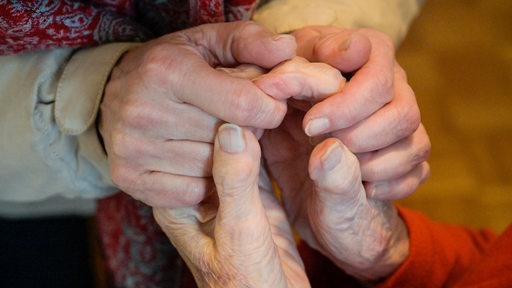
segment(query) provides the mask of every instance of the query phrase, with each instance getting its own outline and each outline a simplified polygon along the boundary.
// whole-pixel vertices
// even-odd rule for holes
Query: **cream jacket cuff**
[[[139,44],[133,43],[114,43],[86,49],[60,49],[0,57],[0,87],[4,87],[0,95],[0,99],[3,103],[0,108],[0,180],[2,187],[0,194],[0,201],[36,201],[56,196],[90,198],[99,198],[117,191],[110,179],[107,159],[99,140],[95,122],[104,87],[111,70],[122,54]]]
[[[266,26],[275,33],[286,33],[306,26],[315,25],[331,25],[343,28],[371,28],[379,30],[388,34],[393,40],[396,45],[400,44],[407,32],[410,23],[417,14],[424,0],[367,0],[363,1],[345,0],[273,0],[256,11],[253,16],[253,20]]]

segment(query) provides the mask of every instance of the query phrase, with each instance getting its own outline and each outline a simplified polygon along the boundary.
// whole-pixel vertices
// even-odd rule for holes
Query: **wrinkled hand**
[[[370,281],[378,280],[389,275],[407,258],[409,251],[409,241],[406,227],[404,223],[399,217],[394,206],[389,202],[368,199],[361,183],[361,174],[357,159],[338,139],[330,138],[315,147],[311,155],[309,166],[309,173],[314,182],[312,189],[296,196],[302,204],[291,216],[302,224],[296,226],[298,232],[309,245],[320,251],[341,268],[360,279]]]
[[[313,105],[310,109],[302,109],[305,113],[301,126],[308,135],[325,137],[326,133],[343,141],[352,152],[356,153],[361,164],[362,176],[368,195],[375,199],[400,199],[415,191],[420,184],[428,178],[429,167],[426,161],[430,150],[429,137],[420,122],[420,114],[413,91],[407,82],[406,74],[396,61],[392,41],[383,33],[368,29],[344,29],[327,26],[317,26],[300,29],[292,33],[296,37],[298,45],[298,55],[314,62],[322,62],[332,65],[351,77],[341,92]],[[280,152],[276,152],[277,162],[284,161],[279,156]],[[273,155],[265,155],[273,159]]]
[[[154,214],[158,223],[185,260],[200,287],[305,287],[309,286],[289,225],[283,210],[272,193],[270,183],[260,166],[260,153],[257,139],[250,131],[231,124],[224,124],[219,130],[215,143],[213,174],[218,194],[212,196],[196,206],[184,208],[154,208]],[[296,195],[303,204],[293,217],[303,222],[298,231],[307,243],[327,256],[342,269],[363,280],[371,281],[390,275],[408,256],[408,238],[405,226],[390,203],[367,199],[361,180],[361,174],[357,159],[338,139],[330,138],[317,145],[311,155],[309,172],[314,182],[310,190],[297,191]]]
[[[199,287],[308,287],[309,283],[286,217],[272,191],[272,185],[260,167],[260,150],[257,139],[250,131],[231,124],[224,124],[219,129],[215,142],[213,166],[213,175],[217,189],[217,194],[213,194],[207,199],[196,206],[172,209],[154,208],[155,218],[173,244],[177,249],[191,270]]]
[[[99,118],[99,130],[103,138],[109,161],[111,177],[117,187],[149,205],[161,207],[173,207],[193,205],[201,201],[211,189],[211,158],[214,135],[222,120],[258,128],[274,128],[280,123],[286,112],[286,102],[267,96],[248,79],[236,78],[213,68],[219,66],[231,67],[243,63],[250,63],[267,69],[295,56],[296,44],[293,37],[285,35],[278,36],[251,22],[238,22],[205,25],[170,34],[149,42],[125,54],[114,69],[105,90]]]

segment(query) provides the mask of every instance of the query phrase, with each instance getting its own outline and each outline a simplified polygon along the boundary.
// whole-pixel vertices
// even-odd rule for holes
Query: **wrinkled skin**
[[[256,137],[247,129],[242,129],[232,124],[224,124],[219,130],[214,149],[213,174],[218,193],[218,199],[213,197],[197,206],[171,209],[154,208],[155,218],[187,263],[200,287],[309,287],[303,264],[298,254],[290,227],[284,212],[272,193],[272,186],[260,167],[260,151]],[[296,201],[303,204],[303,212],[309,220],[309,237],[304,240],[329,257],[341,268],[364,280],[374,280],[384,277],[396,269],[408,255],[408,240],[405,226],[392,205],[376,200],[368,200],[361,181],[361,174],[357,159],[338,139],[329,138],[316,146],[311,155],[309,170],[313,185],[298,191]]]
[[[216,142],[213,172],[219,199],[219,205],[213,193],[199,205],[174,209],[154,209],[157,221],[186,260],[200,286],[219,285],[225,287],[254,286],[277,287],[310,285],[304,275],[302,263],[295,248],[288,221],[308,244],[323,253],[342,269],[363,280],[375,280],[390,274],[408,255],[407,230],[390,203],[367,198],[376,195],[367,192],[363,184],[365,170],[357,157],[363,161],[365,156],[364,146],[353,148],[360,153],[356,156],[339,139],[313,133],[308,128],[308,118],[317,105],[339,100],[348,89],[356,75],[344,86],[344,81],[335,89],[327,89],[328,93],[312,89],[324,86],[314,83],[331,83],[320,77],[310,81],[292,81],[300,78],[296,75],[320,75],[309,71],[309,63],[302,67],[300,57],[276,67],[268,74],[254,67],[243,66],[233,69],[218,69],[234,77],[253,78],[253,83],[275,99],[291,98],[284,120],[278,128],[266,131],[261,140],[267,166],[281,189],[284,206],[284,211],[272,196],[270,183],[262,175],[258,182],[256,170],[260,169],[256,137],[243,133],[248,149],[221,153]],[[395,149],[395,157],[410,160],[417,157],[408,168],[420,167],[428,171],[414,177],[414,185],[419,185],[429,173],[424,161],[429,149],[428,137],[419,122],[412,136],[401,136],[386,153],[378,154],[384,163],[388,161],[405,161],[385,157]],[[343,139],[343,131],[358,131],[376,115],[370,114],[358,122],[360,126],[353,130],[335,127],[321,132]],[[387,107],[415,102],[413,93],[405,93],[404,102],[383,102]],[[393,198],[411,192],[406,189],[396,194],[383,194],[382,198]],[[323,65],[324,75],[336,75]],[[412,170],[406,170],[399,178],[409,174]],[[363,61],[352,68],[368,64]],[[260,135],[262,129],[251,129]],[[191,244],[190,239],[198,239],[197,243]],[[384,140],[370,138],[374,143]],[[351,47],[357,47],[356,43],[352,39]]]
[[[259,169],[260,151],[256,137],[248,130],[242,131],[239,127],[231,124],[224,124],[219,131],[219,138],[224,139],[215,141],[213,173],[218,193],[197,206],[171,209],[154,208],[155,218],[184,259],[192,272],[199,287],[308,287],[309,285],[289,224],[283,211],[273,193],[268,177]],[[246,140],[241,150],[235,145],[230,145],[230,141],[225,138],[233,138],[232,134],[238,134]]]
[[[151,206],[162,207],[180,207],[198,204],[213,190],[211,175],[212,147],[215,131],[222,122],[227,121],[252,129],[260,136],[263,130],[277,128],[287,115],[296,115],[296,109],[305,115],[295,116],[298,126],[315,139],[282,136],[290,133],[279,128],[271,131],[262,144],[271,172],[281,187],[286,190],[288,185],[273,168],[276,162],[285,166],[308,157],[309,144],[330,135],[340,139],[357,155],[361,163],[362,176],[368,195],[376,199],[399,199],[409,194],[428,177],[429,169],[426,160],[430,147],[428,137],[421,124],[416,102],[402,70],[396,63],[391,42],[381,33],[365,29],[350,30],[324,26],[300,29],[293,33],[296,39],[286,35],[275,35],[250,21],[204,25],[169,34],[144,44],[125,54],[113,71],[105,90],[99,121],[99,127],[108,156],[112,180],[120,189]],[[226,73],[217,67],[235,67],[243,63],[250,63],[266,70],[294,57],[296,53],[310,61],[327,63],[352,76],[344,89],[333,95],[315,95],[305,98],[301,93],[312,92],[305,88],[290,86],[288,76],[251,80]],[[303,153],[289,161],[282,157],[288,148],[298,146]],[[290,174],[304,175],[303,166],[287,166]]]
[[[326,133],[341,140],[358,158],[361,164],[362,176],[369,197],[376,199],[400,199],[415,191],[429,176],[429,167],[426,161],[430,151],[430,142],[427,134],[420,122],[420,112],[413,92],[407,81],[406,75],[395,59],[395,52],[391,39],[383,33],[368,29],[344,29],[326,26],[319,26],[300,29],[292,33],[297,39],[299,55],[313,62],[323,62],[337,68],[343,73],[353,75],[341,92],[313,105],[305,114],[301,125],[309,136],[318,136]],[[309,125],[316,119],[327,119],[328,124],[320,132],[312,133]],[[265,157],[270,157],[273,151],[264,145]]]
[[[262,92],[254,83],[247,79],[232,77],[213,68],[218,66],[231,67],[248,62],[267,69],[295,56],[296,44],[292,36],[286,35],[275,35],[262,27],[251,22],[236,22],[204,25],[169,34],[143,44],[138,48],[126,53],[115,67],[106,86],[100,112],[99,127],[108,156],[111,178],[116,186],[127,193],[151,206],[170,207],[187,206],[199,203],[210,192],[212,147],[215,131],[223,121],[230,121],[238,124],[262,129],[277,127],[286,113],[286,103],[282,100],[276,100]]]

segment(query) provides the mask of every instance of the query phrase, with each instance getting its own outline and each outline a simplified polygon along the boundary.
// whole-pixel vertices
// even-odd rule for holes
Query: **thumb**
[[[255,239],[266,240],[270,239],[270,229],[263,206],[259,197],[258,180],[261,152],[256,138],[250,131],[233,124],[223,124],[219,129],[215,141],[213,167],[213,176],[216,186],[219,199],[219,208],[216,220],[215,238],[217,239],[218,248],[221,253],[237,253],[237,257],[241,254],[251,253],[266,246],[258,247],[261,243]]]
[[[335,93],[341,91],[346,82],[340,71],[327,64],[321,63],[313,63],[301,57],[296,57],[281,63],[272,69],[269,73],[261,75],[252,81],[267,94],[271,95],[275,99],[284,100],[291,97],[297,100],[319,101]]]
[[[358,69],[367,62],[372,48],[370,39],[364,35],[353,30],[336,28],[334,27],[317,26],[300,29],[292,33],[296,38],[298,45],[298,55],[306,58],[311,61],[327,63],[345,73],[352,72]]]
[[[366,202],[366,196],[364,188],[361,181],[361,174],[358,160],[339,139],[329,138],[316,146],[311,155],[309,167],[310,176],[315,183],[316,191],[316,195],[322,204],[329,208],[332,213],[339,213],[341,217],[350,211],[357,212],[353,210],[366,205],[358,205]],[[345,215],[349,217],[352,215]]]

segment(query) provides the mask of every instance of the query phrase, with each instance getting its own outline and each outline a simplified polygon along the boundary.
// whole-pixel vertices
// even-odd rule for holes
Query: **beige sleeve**
[[[1,89],[0,124],[0,182],[2,186],[0,193],[0,201],[13,201],[18,202],[37,201],[57,196],[68,197],[96,198],[104,196],[116,191],[110,179],[106,156],[100,143],[95,125],[95,121],[104,86],[114,65],[123,53],[138,44],[130,43],[116,43],[85,49],[59,49],[0,57],[0,84]]]
[[[273,31],[279,33],[289,32],[305,26],[314,25],[332,25],[345,28],[373,28],[387,33],[394,41],[398,45],[404,38],[411,22],[420,10],[424,0],[354,0],[350,1],[344,0],[273,0],[259,8],[253,16],[253,20],[266,26]]]

